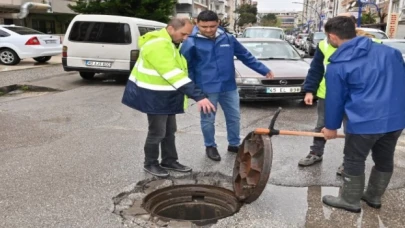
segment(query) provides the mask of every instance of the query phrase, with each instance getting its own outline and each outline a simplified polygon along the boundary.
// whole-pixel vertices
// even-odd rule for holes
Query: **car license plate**
[[[85,60],[85,65],[88,66],[100,67],[111,68],[112,64],[112,62],[105,62],[95,61],[91,61],[87,60],[86,62]]]
[[[55,40],[46,40],[46,42],[45,40],[46,44],[55,44],[58,42]]]
[[[301,88],[299,87],[268,87],[267,89],[266,87],[266,92],[269,93],[297,93],[301,92]]]

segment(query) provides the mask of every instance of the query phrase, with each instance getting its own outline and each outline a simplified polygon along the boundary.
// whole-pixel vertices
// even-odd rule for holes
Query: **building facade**
[[[231,32],[233,30],[234,26],[238,19],[238,15],[234,12],[242,2],[242,0],[177,0],[177,2],[174,15],[182,17],[196,18],[200,12],[207,9],[216,12],[221,20],[227,20],[230,24],[228,28]]]
[[[72,0],[22,0],[0,0],[0,24],[14,24],[29,27],[42,32],[52,34],[64,34],[70,22],[76,14],[68,8],[67,4],[75,2]]]
[[[302,12],[294,11],[278,11],[271,10],[267,11],[259,11],[258,14],[259,17],[263,17],[265,15],[270,13],[275,14],[280,21],[281,22],[280,27],[286,29],[294,28],[295,27],[296,19],[299,15],[302,15]]]

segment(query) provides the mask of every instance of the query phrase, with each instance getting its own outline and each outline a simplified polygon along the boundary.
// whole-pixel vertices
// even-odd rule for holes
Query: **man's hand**
[[[333,139],[337,138],[337,130],[330,130],[326,128],[323,128],[321,132],[325,135],[324,136],[325,140]]]
[[[313,100],[314,98],[312,93],[306,93],[304,100],[305,104],[308,105],[313,105]]]
[[[266,78],[269,79],[274,79],[274,75],[272,71],[270,71],[266,74]]]
[[[209,113],[214,112],[216,111],[215,106],[206,98],[203,99],[197,102],[198,106],[198,108],[199,112],[203,111],[205,114]]]

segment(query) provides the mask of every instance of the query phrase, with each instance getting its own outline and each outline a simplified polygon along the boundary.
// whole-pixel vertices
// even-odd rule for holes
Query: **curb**
[[[3,72],[8,72],[19,71],[26,70],[37,69],[41,68],[54,66],[56,65],[60,65],[63,63],[53,63],[45,65],[44,65],[40,67],[29,67],[17,69],[3,70],[0,68],[0,73]]]

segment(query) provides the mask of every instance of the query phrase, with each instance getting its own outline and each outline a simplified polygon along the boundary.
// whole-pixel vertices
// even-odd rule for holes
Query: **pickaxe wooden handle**
[[[275,122],[282,109],[280,106],[277,111],[275,113],[271,121],[270,125],[268,129],[264,128],[259,128],[255,129],[254,133],[256,134],[273,136],[274,135],[287,135],[302,136],[319,137],[324,138],[324,134],[322,133],[311,132],[299,131],[279,130],[274,129]],[[337,138],[345,138],[345,135],[339,134],[338,133]]]
[[[311,132],[303,131],[298,131],[282,130],[278,130],[278,134],[273,134],[276,135],[287,135],[298,136],[302,136],[319,137],[324,138],[324,134],[322,133]],[[270,129],[262,128],[256,128],[254,131],[255,134],[266,135],[272,135]],[[345,138],[345,135],[339,134],[338,133],[337,138]]]

